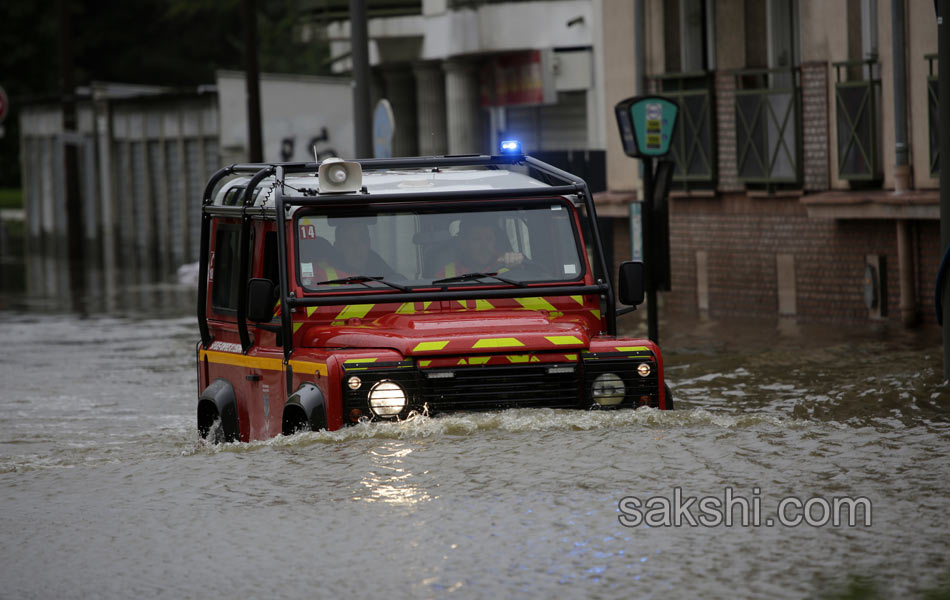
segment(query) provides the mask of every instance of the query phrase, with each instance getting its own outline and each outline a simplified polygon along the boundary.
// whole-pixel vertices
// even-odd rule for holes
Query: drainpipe
[[[907,139],[907,107],[906,100],[907,90],[905,44],[905,7],[904,0],[892,0],[892,46],[894,105],[895,147],[896,155],[895,182],[895,192],[903,192],[910,189],[910,172],[909,155]]]
[[[909,157],[907,126],[907,104],[906,100],[907,88],[905,41],[905,7],[904,0],[892,0],[892,57],[894,73],[893,87],[894,91],[895,165],[895,193],[902,193],[911,189],[911,169]],[[917,313],[911,223],[907,220],[896,220],[896,232],[898,251],[900,291],[900,311],[902,323],[909,328],[916,323]]]

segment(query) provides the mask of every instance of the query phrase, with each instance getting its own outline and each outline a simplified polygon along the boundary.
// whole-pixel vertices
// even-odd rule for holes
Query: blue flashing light
[[[502,154],[521,154],[522,150],[520,141],[514,140],[505,140],[500,142],[500,149]]]

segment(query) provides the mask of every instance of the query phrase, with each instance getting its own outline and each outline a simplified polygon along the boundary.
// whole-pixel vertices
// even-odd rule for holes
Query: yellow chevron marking
[[[583,296],[577,295],[569,297],[572,299],[580,305],[584,305],[584,301]]]
[[[512,363],[526,363],[530,360],[530,355],[509,355],[505,357]]]
[[[575,336],[572,335],[568,336],[545,336],[545,338],[553,344],[558,345],[583,344],[583,342]]]
[[[376,362],[378,358],[356,358],[354,359],[348,359],[343,362],[345,363],[369,363]]]
[[[423,311],[427,310],[428,308],[432,303],[432,301],[424,301],[423,304]]]
[[[524,345],[521,341],[515,338],[509,338],[485,338],[477,340],[473,346],[473,348],[495,348],[518,347],[523,347]]]
[[[295,334],[299,330],[302,325],[302,323],[293,323],[293,331]]]
[[[432,360],[419,360],[418,363],[420,367],[427,367],[431,364]]]
[[[618,351],[649,351],[649,348],[644,346],[626,346],[624,347],[616,347],[615,350]]]
[[[396,310],[396,314],[415,314],[415,310],[414,303],[410,302],[405,302]]]
[[[495,308],[489,301],[479,299],[475,301],[475,310],[491,310]]]
[[[470,365],[480,365],[487,364],[491,358],[490,356],[479,356],[475,357],[470,357],[467,359]]]
[[[569,361],[575,361],[579,358],[577,354],[565,354],[565,359]]]
[[[546,299],[539,297],[534,297],[530,298],[515,298],[516,301],[528,310],[539,310],[556,311],[555,307],[549,303]]]
[[[363,318],[376,305],[372,304],[357,304],[355,305],[347,305],[335,318],[339,320],[344,320],[352,318]]]
[[[601,317],[601,311],[598,309],[592,309],[590,312],[598,319],[602,318]]]
[[[466,359],[462,358],[457,362],[457,365],[467,365]]]
[[[312,316],[313,313],[317,311],[319,307],[313,306],[306,308],[307,316],[308,317]]]
[[[418,343],[413,349],[414,352],[434,351],[438,351],[444,349],[448,345],[449,341],[427,341]]]

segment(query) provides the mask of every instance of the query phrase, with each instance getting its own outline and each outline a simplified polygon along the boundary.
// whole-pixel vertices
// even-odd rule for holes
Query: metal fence
[[[25,107],[21,113],[23,184],[28,236],[42,240],[42,250],[63,252],[66,233],[64,147],[66,143],[78,145],[83,228],[87,246],[93,253],[109,256],[119,266],[158,268],[167,271],[183,263],[197,260],[200,229],[200,198],[204,181],[219,167],[217,98],[215,94],[88,99],[79,102],[77,133],[63,133],[61,106],[54,104]]]

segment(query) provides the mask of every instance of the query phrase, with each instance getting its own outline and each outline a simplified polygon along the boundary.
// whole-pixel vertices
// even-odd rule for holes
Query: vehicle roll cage
[[[292,207],[311,207],[352,201],[356,198],[370,202],[405,202],[523,198],[540,198],[577,194],[587,209],[596,256],[603,268],[604,278],[593,285],[538,285],[514,288],[448,290],[444,289],[425,289],[408,293],[382,290],[373,296],[384,302],[399,302],[596,294],[605,302],[605,316],[608,335],[616,335],[616,319],[615,300],[597,221],[593,197],[583,180],[561,169],[525,155],[488,156],[484,155],[461,155],[457,156],[356,160],[364,170],[438,168],[463,166],[486,167],[525,165],[549,177],[558,184],[547,187],[406,193],[358,194],[324,194],[316,196],[284,196],[285,175],[296,173],[315,173],[321,163],[311,162],[263,164],[236,164],[220,169],[209,180],[203,192],[200,246],[197,313],[202,345],[206,350],[213,341],[207,322],[207,298],[211,220],[217,212],[213,206],[215,189],[222,179],[230,175],[253,174],[244,190],[241,205],[227,212],[241,218],[239,241],[241,284],[238,288],[237,324],[242,350],[246,354],[251,346],[247,320],[247,282],[249,273],[251,220],[268,212],[254,206],[255,190],[266,178],[274,176],[276,180],[274,202],[277,224],[281,312],[280,337],[286,362],[293,351],[292,324],[292,308],[367,302],[368,292],[335,294],[317,297],[297,298],[291,295],[289,288],[286,223],[288,209]]]

